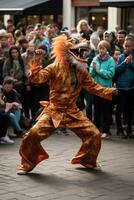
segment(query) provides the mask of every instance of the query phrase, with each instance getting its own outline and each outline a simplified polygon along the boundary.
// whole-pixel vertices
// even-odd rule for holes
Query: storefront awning
[[[51,0],[0,0],[0,14],[19,14],[23,13],[23,11],[27,9],[41,4],[47,2]]]
[[[83,7],[87,6],[85,7],[90,6],[88,7],[99,6],[100,5],[100,1],[98,0],[72,0],[72,5],[78,7]]]
[[[100,0],[100,4],[101,6],[105,6],[120,7],[130,7],[134,6],[134,0]]]

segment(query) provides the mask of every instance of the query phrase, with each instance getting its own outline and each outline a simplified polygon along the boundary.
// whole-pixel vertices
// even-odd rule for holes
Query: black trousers
[[[112,117],[112,102],[108,100],[101,98],[97,96],[94,96],[94,123],[99,130],[105,133],[110,133],[110,128]]]
[[[9,127],[10,123],[10,119],[8,114],[3,112],[4,111],[0,111],[0,137],[4,137],[6,135],[8,127]]]
[[[123,90],[119,90],[118,93],[117,100],[116,117],[116,121],[117,129],[120,130],[122,129],[123,117],[125,122],[125,123],[130,130],[131,128],[131,127],[133,119],[133,112],[134,96],[134,88],[133,90],[129,90],[127,91]]]

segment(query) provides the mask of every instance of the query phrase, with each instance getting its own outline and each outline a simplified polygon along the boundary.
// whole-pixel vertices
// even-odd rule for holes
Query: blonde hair
[[[86,24],[89,30],[90,30],[90,27],[87,20],[83,19],[79,21],[76,28],[77,32],[80,33],[81,31],[81,24],[84,23]]]

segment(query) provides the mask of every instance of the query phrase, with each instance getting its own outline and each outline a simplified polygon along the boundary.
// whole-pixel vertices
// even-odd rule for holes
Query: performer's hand
[[[41,56],[45,54],[45,51],[41,49],[37,49],[36,51],[35,49],[35,55],[37,56]]]
[[[112,88],[113,90],[113,95],[117,95],[118,93],[118,89],[116,88]]]

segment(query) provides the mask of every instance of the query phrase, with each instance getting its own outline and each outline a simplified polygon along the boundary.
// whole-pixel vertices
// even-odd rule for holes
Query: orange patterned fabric
[[[38,119],[37,123],[31,128],[25,137],[20,147],[21,163],[26,170],[34,168],[37,164],[43,160],[49,158],[48,154],[41,145],[41,141],[49,137],[53,133],[56,128],[62,127],[71,129],[82,141],[82,146],[73,158],[72,160],[72,164],[80,164],[87,167],[91,165],[95,167],[98,154],[100,150],[101,145],[100,132],[95,126],[76,106],[76,101],[82,88],[94,94],[107,99],[111,100],[112,98],[113,89],[103,87],[98,84],[91,78],[86,69],[82,69],[76,66],[75,67],[67,64],[61,67],[60,65],[54,63],[50,65],[43,69],[39,66],[39,62],[35,61],[29,62],[29,67],[31,72],[29,78],[30,81],[37,84],[43,83],[49,80],[50,90],[50,100]],[[74,78],[74,73],[76,76],[76,84],[72,86],[72,82]],[[44,105],[46,106],[46,102]]]

